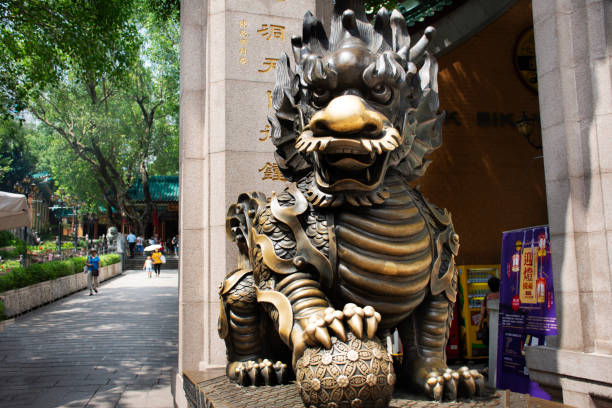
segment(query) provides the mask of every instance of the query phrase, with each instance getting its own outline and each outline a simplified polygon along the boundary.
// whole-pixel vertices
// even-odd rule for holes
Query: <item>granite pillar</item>
[[[612,274],[612,136],[612,82],[611,78],[612,16],[612,2],[602,0],[533,0],[533,8],[542,132],[556,304],[559,332],[558,336],[547,339],[547,346],[531,348],[527,351],[527,362],[531,378],[541,384],[566,404],[581,407],[601,406],[612,402]]]
[[[173,387],[176,403],[184,407],[186,403],[182,390],[182,373],[186,371],[204,371],[225,366],[225,347],[217,333],[217,318],[219,307],[217,289],[226,272],[236,267],[236,246],[225,237],[225,217],[227,208],[244,191],[261,191],[267,194],[284,189],[283,179],[275,164],[267,117],[271,110],[271,98],[275,77],[275,64],[282,52],[291,53],[291,35],[300,35],[303,15],[308,9],[315,13],[315,0],[260,0],[256,2],[245,0],[182,0],[181,5],[181,94],[180,117],[180,243],[181,247],[179,295],[179,363]]]

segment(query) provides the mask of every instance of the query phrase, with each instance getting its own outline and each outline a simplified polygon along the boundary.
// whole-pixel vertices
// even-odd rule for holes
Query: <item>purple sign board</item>
[[[500,277],[500,309],[498,339],[497,388],[510,390],[521,393],[527,393],[533,396],[550,400],[550,396],[535,383],[530,381],[525,361],[525,346],[544,345],[546,336],[557,334],[549,233],[548,225],[503,232]]]

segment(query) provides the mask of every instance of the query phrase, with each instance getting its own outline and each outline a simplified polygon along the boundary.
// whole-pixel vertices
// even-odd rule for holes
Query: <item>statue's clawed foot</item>
[[[352,303],[349,303],[344,306],[343,311],[336,310],[330,307],[324,310],[322,314],[317,314],[310,317],[307,322],[304,332],[304,339],[306,343],[313,346],[319,344],[328,349],[331,347],[331,342],[330,331],[340,339],[346,342],[346,331],[344,323],[346,323],[350,331],[358,338],[362,338],[364,334],[364,327],[368,338],[372,338],[375,336],[381,316],[373,307],[369,306],[362,308]]]
[[[462,367],[456,371],[447,367],[443,360],[435,359],[419,361],[419,370],[413,371],[418,374],[414,379],[417,387],[422,388],[424,392],[436,401],[448,400],[453,401],[458,398],[470,398],[483,395],[485,390],[484,377],[475,370],[471,370],[467,367]]]
[[[226,370],[228,378],[233,382],[243,386],[252,385],[256,386],[267,385],[286,384],[289,380],[289,369],[286,363],[279,361],[273,364],[268,358],[260,361],[249,360],[247,361],[237,361],[228,363]]]

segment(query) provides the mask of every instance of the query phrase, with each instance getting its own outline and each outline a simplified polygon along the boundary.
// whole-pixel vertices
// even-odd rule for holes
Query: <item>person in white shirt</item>
[[[144,253],[144,241],[143,237],[139,235],[136,239],[136,252],[141,255],[145,254]]]

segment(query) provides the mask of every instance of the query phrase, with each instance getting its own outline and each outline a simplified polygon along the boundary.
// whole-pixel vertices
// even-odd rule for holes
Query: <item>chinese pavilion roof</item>
[[[149,189],[153,202],[178,202],[179,192],[179,185],[178,176],[149,176]],[[142,185],[140,179],[138,179],[128,192],[128,195],[131,200],[140,201],[144,201],[144,194]]]
[[[428,18],[441,11],[446,7],[458,2],[457,0],[407,0],[399,3],[398,9],[404,16],[409,27],[411,27],[424,21]]]

